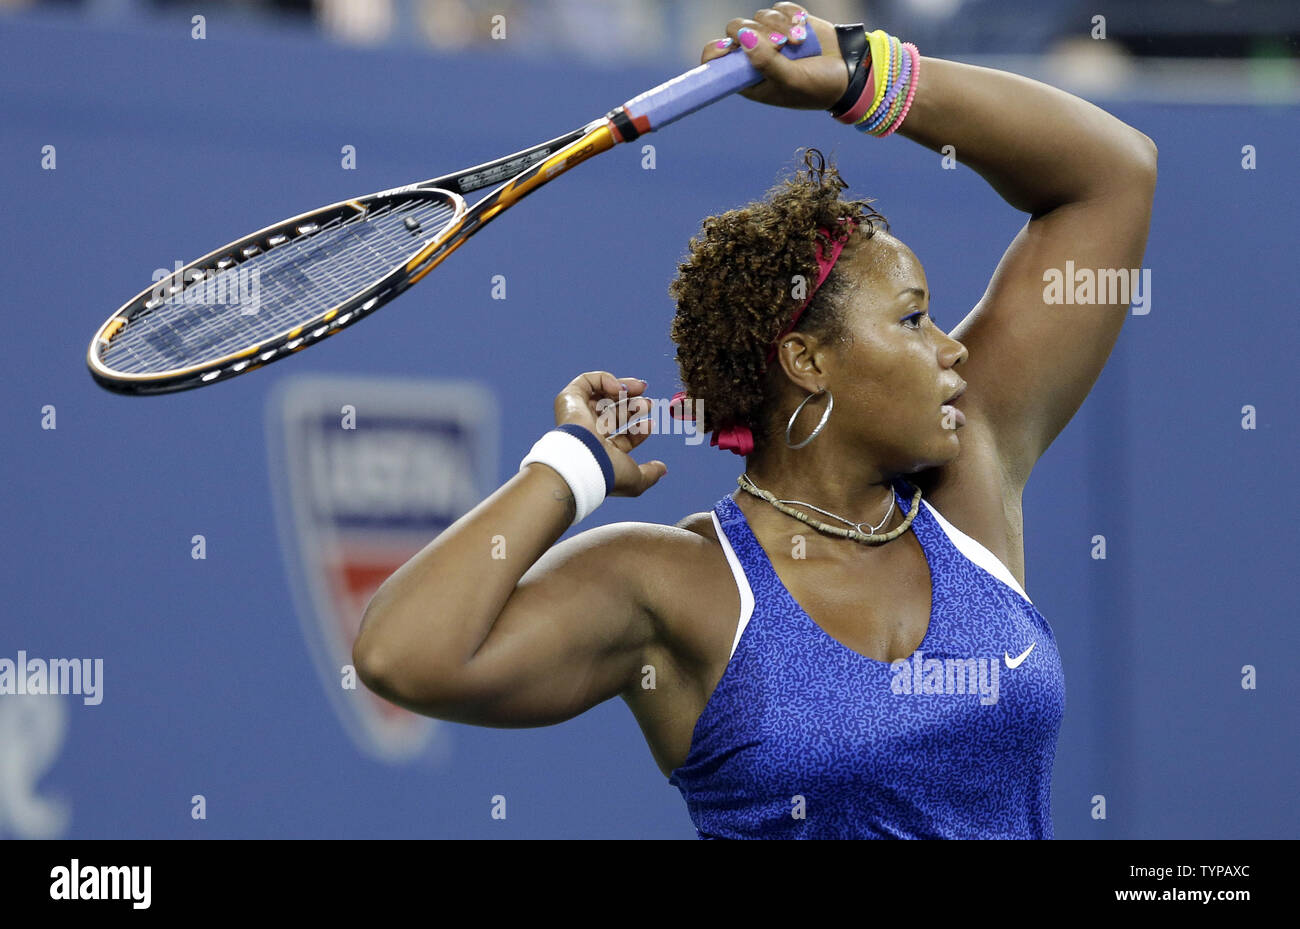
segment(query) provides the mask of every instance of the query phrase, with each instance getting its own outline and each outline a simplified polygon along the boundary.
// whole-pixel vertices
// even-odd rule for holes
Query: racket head
[[[96,332],[87,351],[87,365],[94,380],[107,390],[132,395],[168,393],[199,387],[254,370],[308,347],[356,322],[406,289],[463,223],[468,209],[461,195],[436,187],[412,185],[330,205],[281,221],[210,252],[151,285],[114,312]]]

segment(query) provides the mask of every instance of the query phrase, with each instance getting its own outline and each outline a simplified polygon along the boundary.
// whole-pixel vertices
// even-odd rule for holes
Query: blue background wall
[[[834,152],[855,194],[870,196],[927,267],[938,324],[951,329],[979,297],[1002,251],[1024,220],[968,169],[941,170],[938,156],[902,139],[862,139],[819,114],[777,111],[732,99],[646,140],[656,146],[657,169],[644,171],[634,148],[614,152],[547,187],[461,250],[435,277],[345,336],[256,374],[207,390],[133,401],[100,391],[84,371],[89,334],[156,269],[301,209],[488,159],[575,126],[690,64],[616,71],[491,55],[456,60],[407,51],[357,52],[290,35],[226,37],[213,17],[205,41],[191,41],[186,22],[171,30],[87,32],[58,20],[0,20],[0,191],[7,355],[0,369],[5,490],[0,656],[96,656],[105,659],[103,704],[62,697],[61,726],[0,728],[0,836],[34,834],[21,812],[43,797],[69,814],[57,834],[79,837],[693,837],[681,796],[659,774],[630,713],[616,700],[555,728],[503,731],[440,723],[439,748],[408,764],[384,765],[358,752],[329,706],[300,631],[274,527],[262,416],[275,382],[304,373],[420,376],[478,381],[494,391],[501,410],[499,484],[549,425],[553,395],[580,371],[600,368],[647,379],[656,398],[677,390],[666,284],[700,218],[759,196],[804,144]],[[1059,639],[1069,691],[1052,795],[1058,837],[1297,837],[1297,812],[1296,383],[1300,115],[1295,108],[1106,106],[1159,143],[1160,180],[1146,263],[1153,272],[1151,314],[1130,317],[1110,363],[1083,409],[1038,465],[1024,498],[1028,590]],[[642,499],[611,499],[582,527],[627,519],[671,523],[732,491],[739,459],[668,435],[644,446],[671,474]],[[506,821],[489,818],[490,795],[510,798]],[[190,559],[193,533],[207,534],[208,559]],[[41,147],[57,146],[57,170],[40,170]],[[508,299],[491,300],[491,277],[506,275]],[[208,819],[191,819],[189,798],[207,797]],[[43,405],[57,406],[57,430],[39,427]],[[356,145],[357,169],[341,170],[340,148]],[[1090,557],[1094,534],[1107,536],[1108,559]],[[1258,169],[1241,169],[1244,144],[1257,147]],[[1243,405],[1257,407],[1258,429],[1242,430]],[[1240,686],[1245,664],[1258,668],[1258,690]],[[1106,821],[1089,816],[1095,794],[1107,797]]]

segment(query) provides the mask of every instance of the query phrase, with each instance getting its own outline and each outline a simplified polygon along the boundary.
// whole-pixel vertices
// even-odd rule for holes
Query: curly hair
[[[840,192],[849,186],[816,148],[805,150],[805,170],[786,176],[761,200],[705,219],[668,289],[678,308],[669,333],[677,348],[676,359],[686,396],[703,401],[701,431],[713,431],[744,423],[751,429],[757,449],[768,439],[769,381],[765,355],[818,278],[816,243],[826,229],[838,242],[850,234],[840,220],[852,220],[865,240],[871,238],[878,222],[888,231],[888,221],[864,200],[841,201]],[[832,341],[843,336],[842,298],[846,283],[837,266],[818,290],[794,330]]]

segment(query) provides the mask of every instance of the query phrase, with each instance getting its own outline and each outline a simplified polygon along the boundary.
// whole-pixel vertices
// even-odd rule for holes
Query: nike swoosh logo
[[[1036,643],[1032,643],[1027,649],[1015,659],[1010,658],[1004,651],[1004,660],[1007,668],[1014,669],[1018,667],[1027,657],[1033,649]]]

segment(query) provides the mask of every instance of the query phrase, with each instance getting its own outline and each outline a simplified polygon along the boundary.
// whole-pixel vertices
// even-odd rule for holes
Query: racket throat
[[[627,113],[625,106],[621,106],[607,113],[604,119],[610,128],[616,144],[633,141],[643,135],[653,130],[645,116],[634,118]]]

